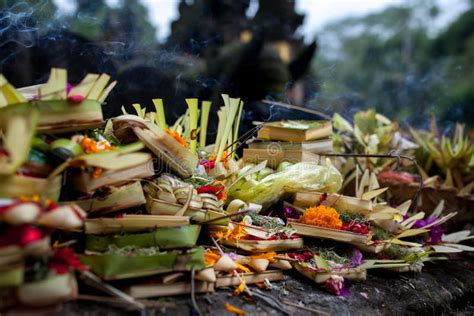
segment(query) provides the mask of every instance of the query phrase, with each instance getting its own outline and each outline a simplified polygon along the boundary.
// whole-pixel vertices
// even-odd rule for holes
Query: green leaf
[[[333,125],[335,129],[341,131],[341,132],[345,132],[354,133],[354,129],[351,124],[340,115],[341,114],[335,113],[333,116]]]
[[[202,105],[200,121],[200,134],[199,132],[200,138],[200,147],[203,148],[206,146],[207,132],[208,123],[210,110],[212,103],[213,102],[207,101],[202,101]]]
[[[186,102],[188,106],[189,110],[189,134],[190,146],[190,150],[192,154],[196,154],[197,144],[197,135],[198,113],[198,99],[194,98],[192,99],[186,99]]]
[[[395,239],[390,240],[390,243],[401,245],[412,247],[421,247],[424,245],[417,243],[409,242],[400,240],[400,239],[395,238]]]
[[[328,263],[320,256],[316,255],[314,255],[314,259],[316,263],[316,266],[320,269],[322,269],[326,271],[330,271],[330,267]]]
[[[422,229],[408,229],[410,230],[406,230],[399,234],[396,238],[403,238],[407,237],[414,236],[428,232],[430,230]]]
[[[444,246],[440,245],[432,245],[431,248],[437,253],[457,253],[462,252],[462,250],[457,248]]]
[[[233,123],[234,123],[236,115],[240,105],[240,98],[230,98],[226,95],[222,95],[223,99],[226,104],[226,108],[228,109],[225,125],[223,132],[222,138],[219,144],[215,144],[219,146],[218,148],[216,160],[217,163],[220,163],[225,147],[227,141],[231,132]]]
[[[372,109],[368,109],[370,110],[357,112],[354,116],[354,123],[355,127],[359,129],[362,133],[366,135],[369,134],[373,134],[377,126],[376,112]]]
[[[40,92],[41,100],[62,100],[66,99],[67,74],[67,71],[64,69],[56,68],[52,68],[51,71],[50,76],[46,84],[43,85],[39,88]]]
[[[100,75],[97,74],[87,74],[81,82],[77,85],[72,87],[70,92],[69,95],[79,95],[84,97],[88,97],[87,96],[95,84]]]
[[[465,240],[472,239],[474,238],[474,236],[470,236],[471,232],[470,230],[465,230],[461,231],[445,235],[442,236],[442,241],[445,242],[457,243]]]
[[[388,187],[384,188],[383,188],[375,190],[370,191],[363,194],[362,195],[361,199],[364,200],[371,200],[376,197],[388,190]]]

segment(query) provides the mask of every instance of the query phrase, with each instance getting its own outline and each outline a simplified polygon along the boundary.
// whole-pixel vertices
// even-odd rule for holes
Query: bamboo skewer
[[[98,277],[94,274],[88,271],[81,272],[81,274],[84,278],[88,280],[92,283],[91,285],[119,298],[124,301],[138,309],[143,310],[147,307],[142,303],[134,299],[134,298],[127,294],[108,284],[104,282]]]

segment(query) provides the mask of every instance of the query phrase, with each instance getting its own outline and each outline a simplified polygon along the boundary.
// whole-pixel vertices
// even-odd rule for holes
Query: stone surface
[[[398,315],[413,314],[422,315],[445,314],[472,315],[474,311],[471,297],[474,291],[474,261],[470,259],[466,261],[442,262],[435,264],[427,264],[422,273],[418,274],[409,273],[399,274],[390,271],[380,270],[370,271],[366,282],[352,284],[349,295],[345,297],[338,297],[327,293],[322,288],[294,272],[287,273],[283,282],[274,283],[276,288],[271,291],[263,291],[251,286],[258,295],[249,301],[233,296],[231,290],[220,290],[214,294],[197,296],[197,302],[203,314],[222,315],[232,315],[225,310],[224,305],[227,302],[246,311],[248,315],[286,315],[308,315],[313,313],[307,310],[291,307],[283,303],[287,301],[333,315]],[[124,305],[120,306],[103,303],[84,301],[74,301],[43,311],[49,315],[77,315],[140,314],[129,309]],[[141,314],[148,315],[163,314],[186,315],[191,314],[191,300],[186,296],[170,298],[164,298],[148,301],[157,305],[151,308]],[[284,310],[277,306],[278,302],[282,303]],[[40,309],[34,312],[41,313]]]

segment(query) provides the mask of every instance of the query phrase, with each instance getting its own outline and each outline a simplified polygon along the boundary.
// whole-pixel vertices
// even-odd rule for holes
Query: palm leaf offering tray
[[[82,199],[73,201],[72,202],[81,207],[85,211],[91,213],[104,213],[115,212],[120,210],[142,205],[146,203],[146,201],[142,187],[139,181],[117,186],[110,186],[101,190],[97,190],[93,196],[82,197]]]
[[[149,215],[128,215],[126,214],[121,217],[115,218],[107,218],[87,219],[85,222],[85,234],[108,234],[124,232],[133,232],[147,230],[160,227],[177,227],[190,224],[190,220],[189,217],[183,216]]]
[[[117,82],[115,81],[107,85],[111,78],[106,74],[89,74],[77,85],[68,90],[67,83],[67,72],[65,69],[53,68],[48,81],[44,84],[32,87],[27,87],[23,88],[24,96],[21,91],[17,91],[10,85],[6,82],[5,78],[0,77],[0,85],[5,87],[9,96],[6,103],[0,106],[6,106],[13,105],[16,107],[23,107],[30,109],[39,111],[38,130],[42,132],[61,132],[81,130],[93,128],[100,126],[104,123],[101,106]]]
[[[272,283],[283,280],[285,271],[293,269],[338,296],[346,290],[346,280],[364,282],[371,269],[387,269],[401,273],[422,271],[423,266],[474,248],[464,243],[473,238],[468,230],[445,233],[446,224],[457,215],[451,204],[447,213],[444,201],[426,212],[417,211],[419,200],[399,200],[396,205],[386,198],[394,194],[378,182],[390,163],[379,165],[381,157],[366,154],[351,165],[347,156],[331,159],[327,144],[340,148],[341,139],[357,142],[357,147],[373,150],[365,141],[394,127],[387,119],[370,111],[357,116],[357,123],[369,121],[377,130],[355,128],[336,114],[333,121],[286,121],[266,123],[238,137],[245,107],[241,99],[222,95],[222,105],[215,109],[218,117],[214,143],[208,144],[207,135],[212,102],[186,98],[187,111],[172,124],[166,120],[165,105],[161,99],[153,99],[154,111],[135,103],[129,108],[122,107],[123,115],[104,120],[101,106],[115,85],[107,74],[87,74],[83,80],[74,85],[67,84],[67,70],[54,68],[46,84],[16,89],[0,75],[0,297],[0,308],[13,305],[38,306],[59,303],[76,298],[89,287],[78,287],[78,280],[136,308],[142,309],[144,304],[136,299],[213,292],[231,288],[235,295],[253,295],[251,283],[271,290]],[[457,155],[468,156],[470,149],[464,137],[458,136],[453,141],[459,145],[456,150],[444,140],[447,158],[458,162]],[[280,144],[279,155],[287,156],[299,150],[294,159],[273,162],[266,158],[271,144]],[[257,142],[264,142],[265,148],[253,147],[239,159],[240,147],[259,129]],[[301,148],[325,143],[324,149],[316,159],[307,159]],[[466,185],[469,177],[450,167],[452,180]],[[362,173],[360,163],[365,163],[367,167]],[[348,190],[349,184],[354,184],[356,190]],[[258,154],[247,159],[252,150]]]
[[[239,222],[232,221],[227,227],[219,226],[210,226],[211,236],[221,241],[223,245],[234,247],[241,250],[254,253],[273,251],[284,251],[292,249],[300,249],[303,245],[303,239],[295,234],[295,230],[285,226],[281,219],[259,215],[251,212],[243,216],[239,216],[243,219]]]

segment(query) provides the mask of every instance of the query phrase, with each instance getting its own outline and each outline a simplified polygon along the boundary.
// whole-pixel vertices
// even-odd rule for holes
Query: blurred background
[[[134,101],[151,107],[151,98],[163,97],[170,116],[176,117],[185,111],[184,97],[195,97],[212,100],[220,104],[219,95],[224,92],[247,100],[246,118],[266,120],[294,115],[275,107],[258,103],[263,99],[275,100],[314,109],[329,114],[337,111],[348,118],[358,110],[371,107],[391,118],[418,127],[427,127],[433,112],[445,130],[449,130],[455,121],[465,122],[472,129],[474,121],[474,0],[325,0],[93,0],[56,0],[32,1],[0,0],[0,71],[17,87],[46,82],[51,66],[69,68],[69,82],[76,83],[88,72],[107,72],[120,82],[104,108],[107,116],[120,114],[122,105],[129,109]]]

